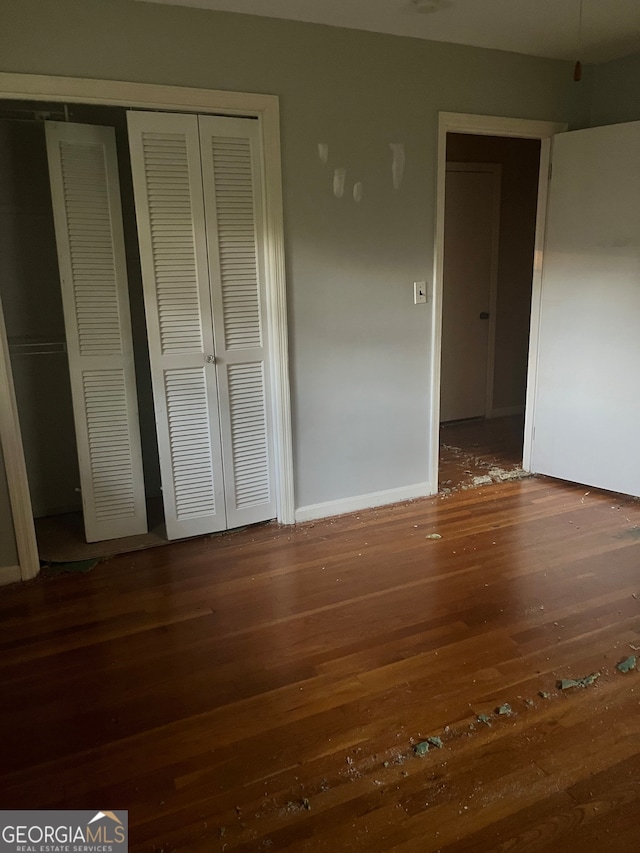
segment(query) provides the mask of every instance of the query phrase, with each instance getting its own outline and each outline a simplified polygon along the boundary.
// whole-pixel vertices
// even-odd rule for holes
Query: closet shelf
[[[9,350],[12,355],[43,355],[61,353],[66,353],[67,349],[65,338],[44,338],[22,337],[10,337],[8,340]]]

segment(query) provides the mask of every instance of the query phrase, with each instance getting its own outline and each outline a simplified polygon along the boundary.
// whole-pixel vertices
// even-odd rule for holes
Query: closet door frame
[[[278,96],[125,82],[0,72],[0,98],[7,99],[110,105],[131,108],[255,117],[260,123],[265,176],[264,196],[265,232],[269,237],[265,244],[265,274],[269,351],[272,368],[271,380],[277,520],[282,524],[294,524],[294,496],[288,349],[279,114]],[[6,470],[22,579],[34,577],[39,571],[38,556],[25,465],[16,464]],[[7,382],[0,382],[0,407],[9,415],[0,422],[0,444],[6,457],[21,447],[18,419],[14,396],[8,392]],[[0,376],[10,375],[11,369],[7,354],[4,325],[0,322]]]

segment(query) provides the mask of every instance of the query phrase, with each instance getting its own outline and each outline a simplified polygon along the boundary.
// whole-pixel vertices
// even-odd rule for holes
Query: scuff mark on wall
[[[353,187],[353,198],[356,203],[358,203],[362,200],[363,192],[363,186],[361,182],[356,182]]]
[[[334,170],[333,185],[333,193],[336,198],[342,198],[344,194],[345,183],[346,179],[346,168],[337,168]]]
[[[317,148],[320,161],[324,164],[328,163],[329,148],[328,143],[318,143]]]
[[[405,161],[405,151],[403,143],[390,143],[390,148],[392,152],[392,177],[394,189],[398,190],[402,183],[404,173]]]

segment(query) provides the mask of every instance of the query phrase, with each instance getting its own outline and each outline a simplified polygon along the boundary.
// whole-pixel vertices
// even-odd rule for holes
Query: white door
[[[262,163],[257,120],[129,112],[128,122],[139,234],[167,534],[171,538],[200,534],[274,517],[271,434],[264,315],[262,196]]]
[[[276,514],[274,482],[269,364],[265,303],[263,181],[259,123],[255,120],[200,115],[199,119],[213,310],[215,347],[224,470],[224,486],[227,524],[230,528],[273,518]]]
[[[155,411],[166,527],[169,539],[226,529],[221,448],[217,410],[217,389],[202,178],[197,116],[189,115],[128,112],[128,123]]]
[[[105,127],[49,122],[45,125],[52,198],[72,392],[86,538],[90,542],[146,533],[147,525],[128,290],[114,129]]]
[[[445,187],[445,224],[441,377],[441,422],[484,416],[490,412],[493,386],[493,343],[494,339],[500,192],[500,166],[496,164],[460,164],[448,163]]]
[[[544,254],[531,465],[534,472],[637,496],[640,496],[640,444],[637,439],[640,420],[640,213],[640,122],[562,133],[554,138]]]

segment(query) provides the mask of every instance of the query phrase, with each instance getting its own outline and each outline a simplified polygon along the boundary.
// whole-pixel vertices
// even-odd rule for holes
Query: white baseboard
[[[22,578],[20,568],[19,566],[7,566],[5,567],[0,567],[0,586],[21,581]]]
[[[488,416],[490,418],[506,417],[523,414],[525,410],[524,404],[516,406],[497,408],[492,409]]]
[[[300,507],[295,510],[295,521],[300,522],[340,515],[380,506],[432,495],[433,491],[429,482],[423,482],[407,486],[381,491]]]

